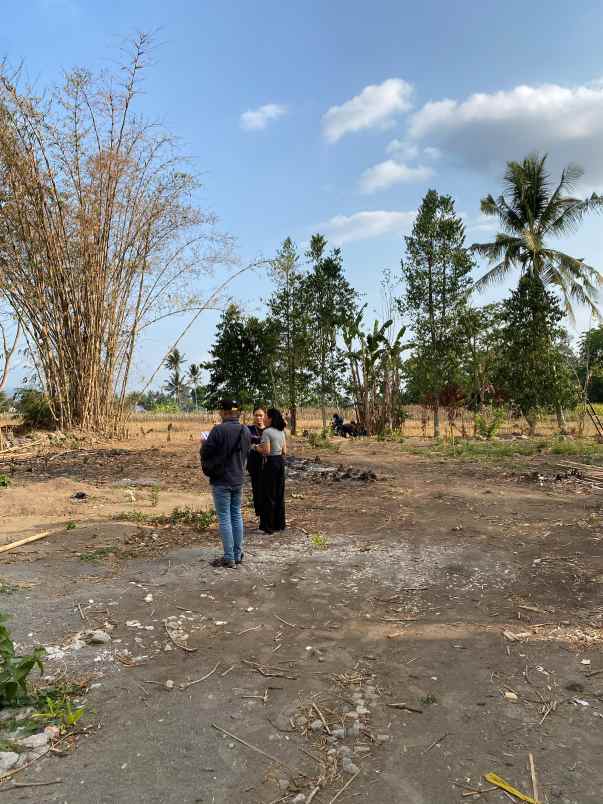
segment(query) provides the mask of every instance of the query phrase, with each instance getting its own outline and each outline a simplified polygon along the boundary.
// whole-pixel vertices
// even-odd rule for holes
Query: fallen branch
[[[277,615],[275,615],[276,618],[283,623],[288,626],[294,629],[298,627],[298,626],[294,624],[289,622]]]
[[[3,789],[3,792],[8,790],[25,788],[32,787],[40,787],[53,785],[62,783],[61,779],[54,780],[45,782],[36,782],[24,783],[14,782],[12,786]]]
[[[537,801],[539,801],[539,796],[538,785],[535,766],[534,758],[532,753],[530,751],[529,756],[529,761],[531,778],[532,784],[533,798]]]
[[[44,532],[30,536],[0,547],[0,553],[6,552],[13,549],[21,546],[47,537],[53,533],[53,531],[44,531]],[[55,533],[59,533],[56,530]]]
[[[311,705],[318,715],[327,733],[327,734],[331,735],[331,731],[329,727],[323,714],[315,702]]]
[[[291,772],[296,772],[281,760],[271,755],[259,748],[251,744],[239,737],[223,729],[213,722],[212,727],[226,736],[236,741],[259,754],[285,768]]]
[[[446,733],[433,742],[425,749],[424,753],[427,753],[443,741],[448,735],[448,733]]]
[[[220,665],[220,662],[218,662],[211,671],[202,677],[196,680],[186,683],[180,684],[180,689],[185,690],[192,686],[197,684],[207,679],[215,673]]]
[[[386,704],[387,707],[400,710],[403,710],[414,713],[421,714],[423,713],[423,710],[413,707],[403,702],[398,703],[390,703]]]
[[[330,801],[329,804],[334,804],[337,800],[345,791],[355,780],[360,773],[360,770],[350,778],[350,779],[340,790]]]
[[[6,455],[6,454],[19,451],[26,450],[36,445],[46,441],[46,439],[38,439],[38,440],[24,444],[18,445],[5,449],[0,452],[0,456]]]

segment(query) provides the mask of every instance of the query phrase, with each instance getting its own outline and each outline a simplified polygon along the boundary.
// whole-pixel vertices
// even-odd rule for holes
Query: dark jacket
[[[224,456],[224,467],[221,476],[209,479],[212,485],[220,485],[232,487],[242,486],[244,481],[244,469],[251,442],[251,437],[247,427],[239,423],[238,419],[233,418],[225,421],[213,427],[207,439],[202,445],[201,450],[203,455]],[[239,444],[230,457],[227,457],[232,451],[239,437],[241,433]]]
[[[253,450],[248,453],[247,462],[247,470],[250,475],[258,474],[262,471],[263,456],[254,450]],[[261,440],[261,435],[263,432],[264,428],[260,429],[255,425],[249,425],[248,428],[251,438],[251,444],[259,444]]]

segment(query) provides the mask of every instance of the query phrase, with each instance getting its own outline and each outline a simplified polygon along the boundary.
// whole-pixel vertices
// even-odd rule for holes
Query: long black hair
[[[273,408],[269,408],[266,412],[267,417],[271,419],[271,426],[280,431],[284,431],[286,427],[286,423],[279,409]]]

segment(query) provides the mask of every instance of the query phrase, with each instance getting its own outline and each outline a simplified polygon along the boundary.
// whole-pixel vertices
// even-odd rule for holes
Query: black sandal
[[[244,555],[242,552],[239,559],[235,559],[235,564],[238,565],[242,563],[243,563]]]

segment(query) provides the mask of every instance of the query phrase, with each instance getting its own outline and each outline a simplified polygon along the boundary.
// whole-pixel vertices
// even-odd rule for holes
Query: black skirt
[[[261,500],[260,529],[269,532],[280,531],[286,529],[285,506],[285,461],[283,456],[269,456],[264,460],[261,476]]]

